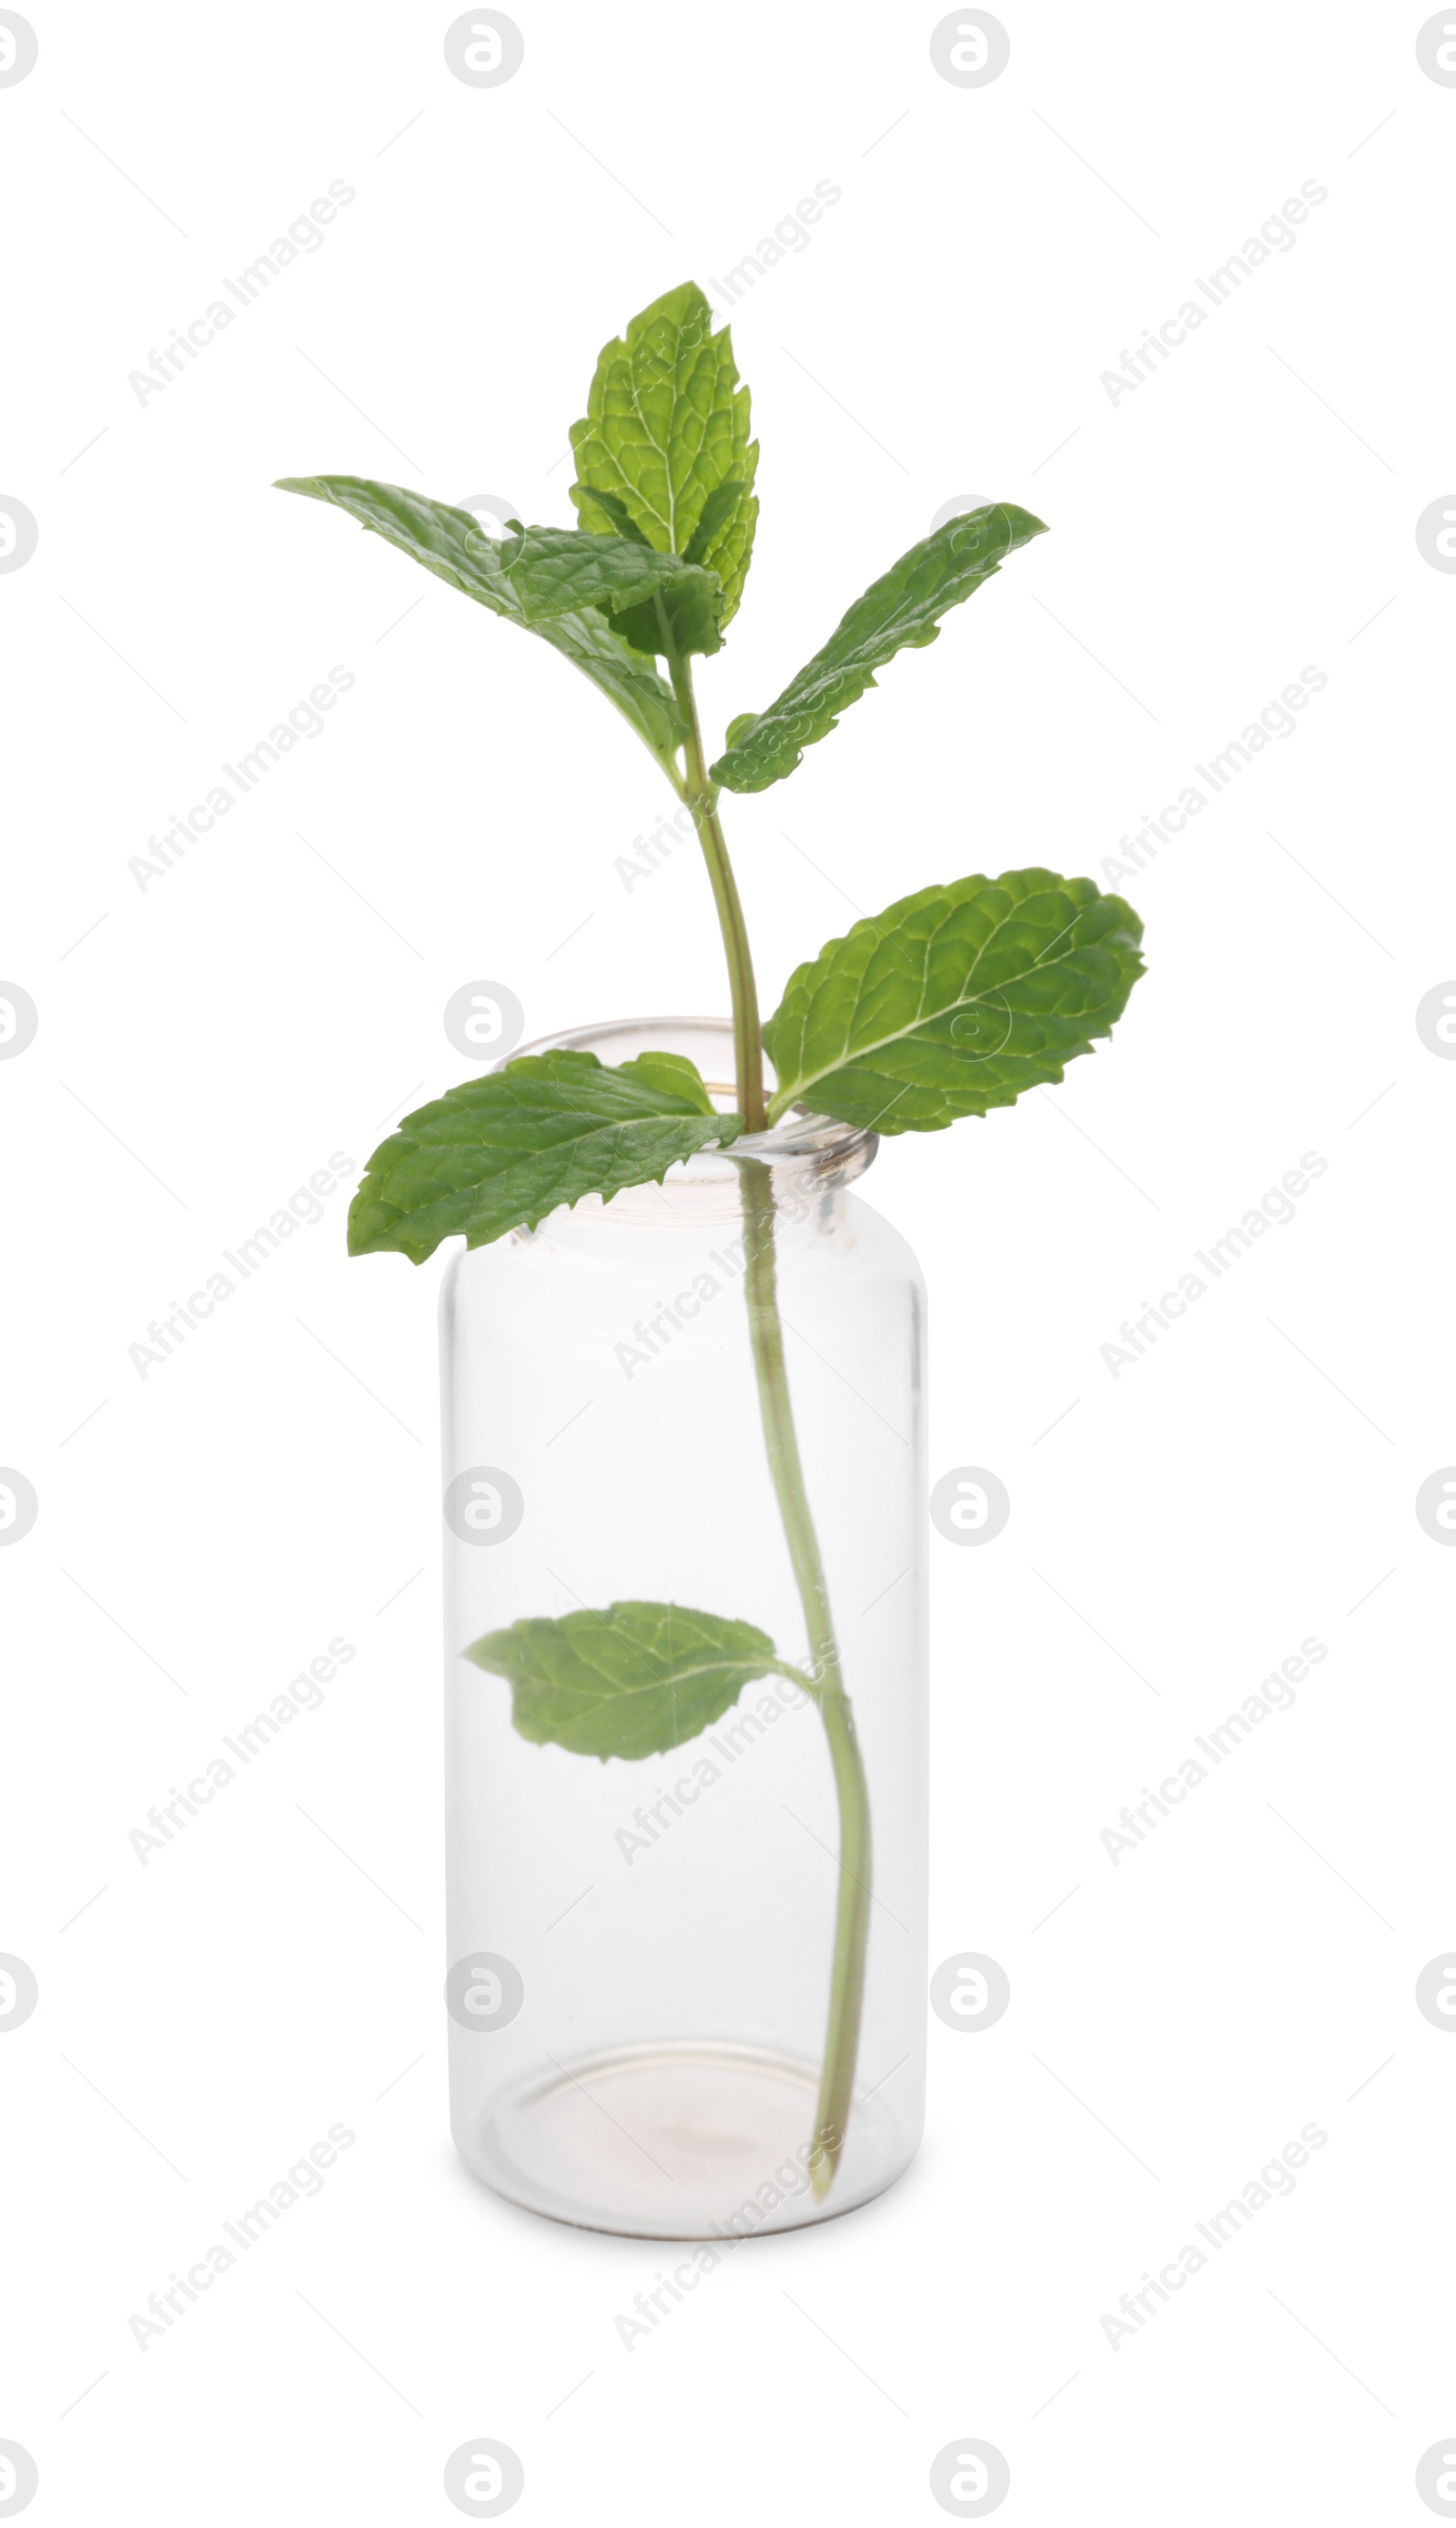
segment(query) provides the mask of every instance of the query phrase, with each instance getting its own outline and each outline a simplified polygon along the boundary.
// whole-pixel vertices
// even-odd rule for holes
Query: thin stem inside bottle
[[[840,1818],[840,1870],[825,2044],[810,2161],[811,2184],[820,2200],[830,2191],[843,2148],[851,2110],[861,2019],[871,1893],[872,1849],[867,1786],[851,1704],[845,1692],[823,1564],[807,1496],[790,1394],[777,1290],[772,1171],[759,1160],[741,1161],[746,1242],[746,1299],[766,1453],[809,1641],[812,1683],[828,1741]],[[743,911],[705,763],[690,662],[677,655],[661,596],[655,600],[673,690],[685,726],[685,778],[673,782],[693,814],[712,888],[728,967],[732,1004],[737,1103],[748,1134],[766,1129],[762,1045],[754,974]]]
[[[840,1817],[840,1870],[828,2017],[810,2166],[814,2193],[822,2199],[833,2183],[850,2118],[861,2017],[871,1891],[872,1848],[867,1787],[851,1704],[846,1694],[823,1565],[807,1495],[789,1390],[782,1322],[778,1309],[772,1171],[760,1161],[741,1160],[746,1244],[745,1280],[750,1330],[767,1457],[808,1635],[814,1687],[829,1745]]]

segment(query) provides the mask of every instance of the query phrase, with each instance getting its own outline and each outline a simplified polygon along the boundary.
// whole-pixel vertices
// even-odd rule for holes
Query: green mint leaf
[[[794,974],[763,1038],[781,1082],[769,1110],[774,1121],[795,1103],[884,1133],[934,1129],[1013,1103],[1027,1087],[1063,1080],[1065,1064],[1112,1031],[1141,972],[1141,921],[1120,898],[1101,894],[1093,882],[1034,869],[925,888],[856,925]]]
[[[629,607],[652,618],[652,640],[632,642],[634,648],[661,649],[665,643],[650,601],[656,596],[685,599],[690,619],[706,624],[711,647],[718,647],[716,625],[722,595],[714,574],[621,535],[531,526],[500,546],[501,568],[519,602],[528,628],[595,606],[620,614]]]
[[[687,732],[671,690],[640,651],[596,608],[583,613],[563,615],[527,627],[565,658],[596,685],[640,736],[670,778],[675,777],[675,755]],[[617,617],[617,627],[627,618]]]
[[[501,548],[502,566],[532,629],[562,612],[593,606],[613,609],[613,627],[633,650],[650,655],[675,650],[678,656],[709,655],[720,649],[724,596],[716,573],[670,553],[656,551],[639,537],[533,527]]]
[[[556,1744],[576,1754],[635,1761],[670,1751],[698,1737],[728,1710],[746,1686],[768,1673],[795,1673],[778,1659],[771,1639],[754,1625],[668,1604],[618,1602],[601,1610],[577,1609],[560,1618],[524,1618],[472,1644],[463,1656],[511,1684],[513,1726],[529,1742]]]
[[[877,681],[874,672],[903,648],[925,646],[938,637],[940,616],[974,593],[995,572],[1006,555],[1046,531],[1044,523],[1014,504],[1000,503],[952,519],[914,547],[852,606],[829,640],[763,713],[732,722],[726,752],[711,767],[711,778],[733,792],[760,791],[795,770],[805,750],[837,726],[838,714]]]
[[[623,611],[614,618],[616,628],[633,649],[648,655],[666,653],[669,641],[679,658],[713,654],[722,648],[723,594],[715,574],[685,568],[656,593],[655,602]]]
[[[690,1102],[695,1112],[708,1114],[717,1112],[696,1064],[690,1058],[661,1051],[649,1051],[617,1067],[623,1076],[644,1080],[650,1086],[676,1092]]]
[[[649,540],[620,498],[606,491],[594,489],[577,504],[587,526],[599,532],[604,521],[609,530],[645,546],[649,546]],[[597,510],[602,513],[600,517],[596,515]]]
[[[628,1067],[607,1069],[590,1052],[565,1049],[521,1059],[461,1084],[408,1116],[372,1156],[349,1212],[348,1244],[351,1255],[396,1250],[420,1264],[449,1236],[463,1235],[469,1248],[487,1243],[519,1227],[533,1229],[552,1211],[594,1191],[606,1200],[626,1186],[662,1179],[667,1169],[712,1141],[728,1144],[742,1132],[742,1118],[713,1113],[700,1079],[678,1084]]]
[[[728,328],[713,335],[711,311],[702,290],[690,282],[665,294],[631,320],[625,335],[603,346],[590,392],[587,416],[570,429],[578,475],[570,497],[585,519],[594,524],[593,496],[607,494],[619,500],[655,550],[676,553],[717,573],[725,595],[721,630],[733,618],[748,572],[758,506],[753,488],[759,449],[750,438],[750,395],[739,384]]]
[[[702,563],[717,544],[720,532],[735,516],[744,496],[744,484],[741,478],[735,477],[718,484],[706,499],[697,525],[684,549],[683,558],[690,563]]]
[[[668,769],[686,731],[669,687],[595,606],[531,622],[503,568],[501,544],[486,536],[474,515],[400,487],[345,475],[285,479],[274,487],[335,505],[464,595],[548,643],[592,681],[617,709],[661,764]]]

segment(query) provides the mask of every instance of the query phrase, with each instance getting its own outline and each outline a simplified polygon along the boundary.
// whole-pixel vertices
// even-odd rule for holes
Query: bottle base
[[[773,2234],[832,2219],[870,2200],[896,2180],[913,2155],[900,2123],[872,2098],[857,2102],[834,2182],[822,2201],[813,2194],[808,2169],[817,2094],[817,2070],[766,2051],[705,2043],[628,2047],[558,2066],[493,2103],[490,2113],[456,2125],[456,2145],[470,2171],[507,2199],[548,2218],[610,2234],[675,2240],[722,2240]]]

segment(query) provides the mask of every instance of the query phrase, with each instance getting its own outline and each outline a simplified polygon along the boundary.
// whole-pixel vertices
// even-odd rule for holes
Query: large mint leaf
[[[713,335],[711,311],[702,290],[690,282],[663,295],[629,322],[625,337],[606,343],[599,356],[585,417],[570,428],[578,474],[571,495],[586,527],[629,532],[635,525],[655,550],[679,553],[716,573],[725,591],[721,629],[736,611],[749,567],[758,504],[753,490],[759,448],[750,438],[750,392],[739,384],[728,328]]]
[[[274,487],[334,504],[467,597],[546,641],[598,686],[665,766],[686,733],[669,687],[595,606],[531,621],[502,562],[502,545],[485,535],[473,514],[399,487],[345,475],[286,479]]]
[[[747,1685],[768,1673],[796,1674],[778,1659],[772,1641],[754,1625],[668,1604],[618,1602],[601,1610],[577,1609],[560,1618],[524,1618],[472,1644],[464,1655],[481,1667],[510,1681],[513,1720],[517,1733],[534,1743],[553,1743],[577,1754],[633,1761],[669,1751],[698,1737],[727,1711]]]
[[[1092,881],[1034,869],[924,888],[856,925],[794,974],[763,1038],[779,1078],[771,1121],[795,1103],[884,1133],[939,1128],[1010,1103],[1033,1084],[1061,1081],[1065,1064],[1110,1032],[1142,970],[1140,920],[1120,898],[1102,895]]]
[[[596,608],[580,614],[561,615],[527,627],[583,672],[622,714],[671,777],[675,769],[674,758],[687,730],[669,687],[643,654]]]
[[[743,1131],[741,1118],[713,1113],[701,1080],[681,1085],[638,1067],[606,1068],[590,1052],[566,1049],[529,1057],[463,1083],[408,1116],[372,1156],[349,1212],[348,1244],[351,1255],[396,1250],[420,1264],[449,1236],[463,1235],[470,1248],[490,1242],[517,1227],[533,1228],[557,1208],[594,1191],[605,1199],[629,1185],[661,1181],[667,1169],[711,1142],[730,1143]]]
[[[874,671],[903,648],[925,646],[937,638],[940,618],[993,576],[1005,556],[1046,530],[1043,522],[1014,504],[1000,503],[952,519],[910,550],[853,605],[824,646],[763,713],[740,716],[729,728],[727,752],[711,766],[711,779],[739,793],[763,789],[795,770],[806,746],[818,742],[836,726],[839,713],[876,682]]]

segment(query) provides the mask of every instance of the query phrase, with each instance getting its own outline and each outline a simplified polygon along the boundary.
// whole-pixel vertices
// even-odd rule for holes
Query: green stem
[[[716,806],[717,793],[709,782],[689,661],[669,646],[666,652],[673,690],[687,729],[684,749],[687,777],[680,791],[692,813],[708,872],[728,965],[732,1006],[737,1102],[748,1132],[761,1132],[766,1125],[761,1037],[755,982],[745,919]],[[671,641],[661,597],[655,600],[665,641]]]
[[[833,2186],[851,2112],[862,2010],[872,1862],[867,1787],[851,1705],[845,1693],[823,1565],[807,1497],[792,1406],[777,1297],[772,1171],[759,1160],[741,1161],[746,1240],[746,1297],[761,1418],[770,1472],[810,1644],[811,1678],[801,1678],[819,1704],[833,1767],[840,1821],[840,1873],[826,2035],[809,2167],[814,2193],[821,2200]],[[706,765],[690,664],[676,650],[661,596],[654,600],[673,690],[685,726],[685,777],[668,774],[693,815],[711,884],[729,970],[738,1106],[748,1134],[766,1129],[761,1033],[755,982],[744,915]]]
[[[777,1298],[772,1174],[762,1161],[742,1160],[746,1239],[746,1295],[761,1416],[769,1466],[809,1639],[814,1689],[828,1740],[840,1817],[840,1874],[827,2026],[810,2165],[814,2192],[821,2200],[833,2184],[851,2112],[861,2017],[871,1891],[872,1851],[867,1788],[851,1704],[846,1695],[823,1566],[808,1501],[793,1413]]]

